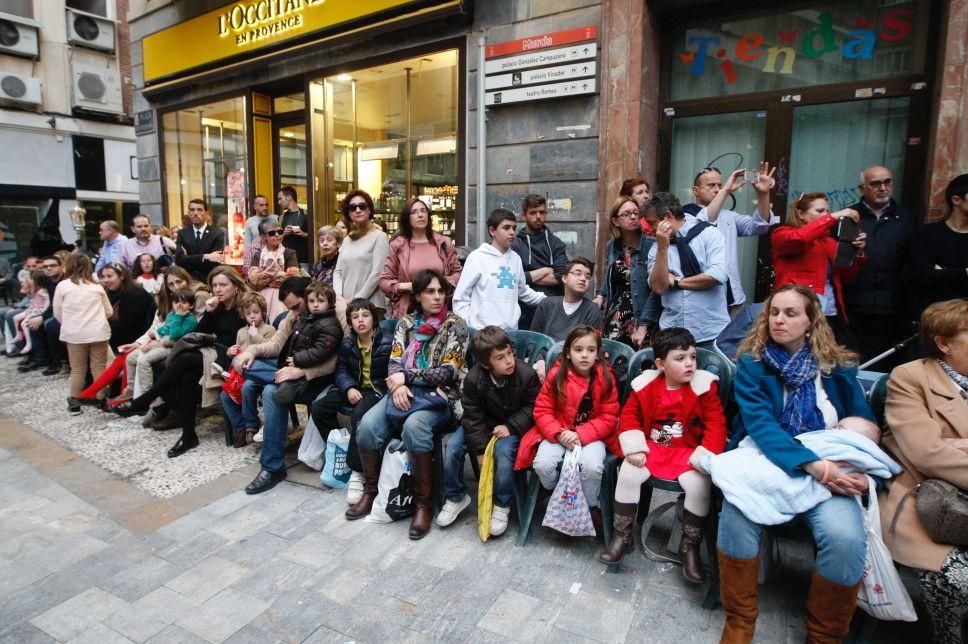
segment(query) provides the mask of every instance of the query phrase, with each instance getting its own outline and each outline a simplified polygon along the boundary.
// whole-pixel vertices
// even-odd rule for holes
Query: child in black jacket
[[[487,326],[475,334],[471,341],[471,350],[477,362],[464,379],[462,394],[463,415],[461,425],[448,441],[445,465],[445,491],[447,500],[437,519],[439,527],[450,525],[470,502],[463,476],[465,452],[469,451],[480,462],[488,442],[493,435],[498,438],[494,448],[495,470],[493,496],[494,504],[489,533],[496,537],[506,531],[513,490],[514,465],[520,439],[533,425],[534,406],[541,384],[534,370],[525,363],[515,358],[513,344],[507,334],[497,326]]]
[[[387,393],[386,381],[393,333],[382,333],[378,325],[378,310],[368,299],[358,298],[350,302],[346,310],[346,321],[351,330],[340,346],[335,375],[335,383],[320,395],[312,404],[311,413],[314,423],[325,440],[330,430],[338,427],[337,414],[341,408],[352,406],[350,438],[347,455],[347,464],[352,471],[347,490],[347,501],[351,506],[358,502],[363,492],[362,465],[356,445],[356,428],[362,416]]]

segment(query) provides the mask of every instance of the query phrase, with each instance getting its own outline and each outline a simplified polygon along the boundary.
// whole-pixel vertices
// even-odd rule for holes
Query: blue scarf
[[[819,369],[818,361],[813,355],[808,344],[804,344],[797,352],[791,355],[786,349],[771,340],[767,342],[763,357],[765,363],[778,372],[787,394],[780,421],[781,427],[793,437],[803,432],[825,429],[825,422],[817,404],[814,381]]]

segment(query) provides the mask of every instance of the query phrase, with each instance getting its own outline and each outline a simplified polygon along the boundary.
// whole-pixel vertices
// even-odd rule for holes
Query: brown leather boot
[[[717,549],[719,566],[720,592],[723,609],[726,619],[719,644],[749,644],[753,639],[758,611],[758,590],[759,558],[743,559],[730,557]]]
[[[358,451],[363,468],[364,484],[363,494],[358,502],[346,510],[344,516],[349,520],[355,520],[363,518],[370,514],[373,504],[378,492],[378,485],[381,463],[381,452],[368,450],[358,447]]]
[[[830,644],[841,642],[848,633],[851,621],[856,605],[858,584],[846,586],[829,581],[814,570],[807,602],[806,632],[808,644]]]
[[[413,540],[418,540],[424,537],[429,532],[433,517],[433,453],[419,454],[408,452],[412,467],[412,476],[414,511],[409,530],[409,537]]]
[[[612,538],[609,544],[599,555],[599,560],[603,563],[609,565],[617,564],[621,562],[626,552],[634,550],[634,543],[632,527],[638,505],[634,503],[624,503],[614,502],[613,507],[614,513]]]
[[[698,516],[684,509],[683,514],[683,532],[678,551],[682,565],[683,576],[688,581],[695,583],[704,583],[707,578],[701,562],[700,548],[703,538],[705,517]]]

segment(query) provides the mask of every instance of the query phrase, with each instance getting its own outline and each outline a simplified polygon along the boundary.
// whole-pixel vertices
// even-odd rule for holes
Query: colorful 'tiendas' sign
[[[777,44],[768,44],[765,34],[754,32],[744,33],[730,49],[721,46],[720,36],[692,36],[687,39],[688,50],[678,53],[680,63],[690,65],[689,73],[702,76],[707,70],[707,57],[719,60],[718,67],[728,85],[738,81],[737,69],[733,61],[743,61],[747,68],[752,61],[762,60],[761,73],[793,74],[798,57],[813,59],[829,55],[839,55],[845,59],[873,59],[877,42],[893,43],[908,38],[912,31],[914,14],[910,9],[896,9],[887,13],[878,25],[858,17],[853,30],[838,28],[835,32],[831,13],[826,11],[817,14],[818,26],[808,31],[797,29],[776,32]],[[837,37],[845,32],[846,36]]]

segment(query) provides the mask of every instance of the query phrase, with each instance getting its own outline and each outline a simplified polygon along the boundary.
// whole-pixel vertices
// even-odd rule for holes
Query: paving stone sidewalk
[[[701,590],[684,583],[677,567],[653,564],[636,552],[618,574],[608,574],[596,559],[599,545],[591,539],[570,539],[539,527],[526,548],[514,547],[515,524],[506,536],[481,545],[470,510],[456,524],[413,543],[407,537],[407,521],[384,525],[344,520],[345,494],[285,482],[266,494],[251,497],[237,490],[144,536],[139,537],[34,468],[16,454],[0,448],[0,642],[311,642],[503,642],[637,641],[681,643],[718,641],[723,619],[721,612],[701,609]],[[810,563],[786,554],[781,578],[762,587],[757,642],[803,642],[802,613]],[[891,631],[882,627],[877,641],[899,641]]]

